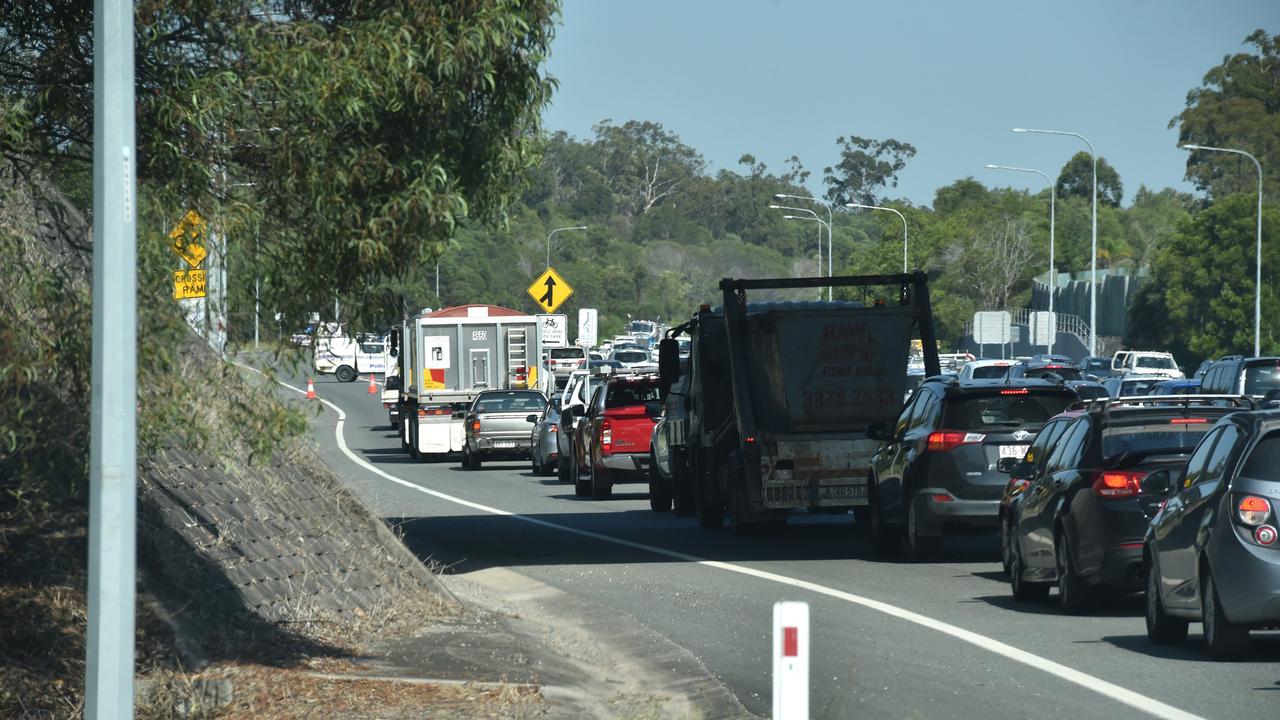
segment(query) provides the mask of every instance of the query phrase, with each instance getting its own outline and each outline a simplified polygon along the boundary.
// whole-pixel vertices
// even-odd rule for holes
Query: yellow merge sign
[[[527,292],[544,312],[548,314],[552,313],[573,294],[573,289],[551,268],[547,268],[530,286]]]
[[[172,241],[170,248],[193,268],[198,268],[207,255],[207,251],[204,245],[207,225],[204,219],[194,210],[190,210],[179,222],[168,235]],[[203,273],[201,286],[203,287]]]
[[[174,299],[189,299],[206,297],[206,278],[205,271],[201,269],[193,269],[189,270],[174,271],[174,288],[173,295]]]

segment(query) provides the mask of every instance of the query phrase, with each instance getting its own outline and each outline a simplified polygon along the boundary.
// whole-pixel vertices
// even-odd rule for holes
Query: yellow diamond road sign
[[[204,245],[207,225],[204,219],[194,210],[190,210],[169,233],[169,237],[172,241],[170,248],[193,268],[198,268],[207,255],[207,251]]]
[[[545,313],[552,313],[572,295],[573,289],[552,268],[548,268],[530,285],[527,292]]]
[[[173,295],[174,299],[206,298],[206,280],[205,271],[201,269],[192,269],[189,270],[174,271],[174,288]]]

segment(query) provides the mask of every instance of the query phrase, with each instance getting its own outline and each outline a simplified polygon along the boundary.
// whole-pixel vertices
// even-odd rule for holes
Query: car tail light
[[[940,430],[929,434],[927,441],[927,451],[933,451],[948,452],[962,445],[980,443],[986,438],[985,434],[960,432],[947,430]]]
[[[1196,418],[1174,418],[1170,420],[1170,424],[1203,424],[1208,422],[1208,418]]]
[[[1278,536],[1276,528],[1268,525],[1264,525],[1255,529],[1254,534],[1254,539],[1259,545],[1266,546],[1274,545],[1277,541]]]
[[[1271,506],[1268,500],[1257,496],[1244,496],[1239,500],[1237,508],[1239,519],[1245,524],[1251,526],[1263,525],[1271,513]]]
[[[1132,497],[1141,493],[1140,482],[1147,473],[1130,471],[1105,471],[1097,473],[1097,477],[1093,485],[1093,491],[1099,496],[1111,498]]]
[[[479,432],[481,428],[481,421],[478,419],[476,419],[471,422],[470,426],[471,430],[475,432]]]
[[[608,453],[612,452],[612,429],[611,422],[607,419],[602,422],[601,428],[600,439],[603,452]]]
[[[551,424],[549,428],[550,432],[554,433],[558,432],[558,426],[554,424]]]

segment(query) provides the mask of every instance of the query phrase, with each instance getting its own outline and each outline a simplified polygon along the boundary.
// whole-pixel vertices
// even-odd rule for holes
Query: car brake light
[[[1170,424],[1203,424],[1208,422],[1208,418],[1174,418],[1170,420]]]
[[[601,429],[600,439],[602,450],[603,452],[608,453],[612,451],[612,429],[610,421],[606,419],[602,422]]]
[[[477,419],[472,421],[471,426],[471,430],[475,432],[479,432],[481,428],[481,421]]]
[[[1271,506],[1268,500],[1257,496],[1243,496],[1238,503],[1238,515],[1241,521],[1247,525],[1254,526],[1262,525],[1267,519],[1271,511]]]
[[[548,428],[550,432],[554,433],[558,432],[558,428],[557,425],[553,424]]]
[[[1029,389],[1025,388],[1013,388],[1009,389],[1004,389],[1000,391],[1000,395],[1025,395],[1029,394]]]
[[[1099,473],[1093,485],[1093,489],[1096,495],[1109,498],[1132,497],[1141,493],[1140,482],[1147,473],[1128,471],[1108,471]]]
[[[930,434],[927,439],[927,451],[933,451],[948,452],[962,445],[980,443],[986,438],[985,434],[940,430]]]

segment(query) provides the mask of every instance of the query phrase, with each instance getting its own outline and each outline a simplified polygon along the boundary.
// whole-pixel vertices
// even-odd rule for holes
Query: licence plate
[[[819,498],[824,499],[857,498],[865,497],[866,492],[865,486],[824,486],[819,488]]]
[[[1028,450],[1028,445],[1003,445],[998,447],[998,457],[1003,458],[1008,457],[1023,458]]]
[[[514,441],[494,441],[493,446],[500,449],[513,448],[517,445]]]

